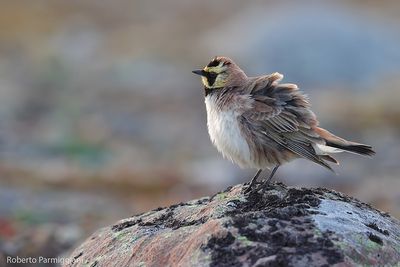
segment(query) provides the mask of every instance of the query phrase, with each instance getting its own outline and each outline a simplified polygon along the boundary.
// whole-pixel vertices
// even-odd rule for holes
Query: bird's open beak
[[[192,73],[202,76],[206,76],[206,72],[203,70],[193,70]]]

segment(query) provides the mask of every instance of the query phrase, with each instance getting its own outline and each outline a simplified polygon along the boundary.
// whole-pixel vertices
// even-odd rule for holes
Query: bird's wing
[[[316,117],[310,109],[310,105],[306,96],[300,92],[297,86],[293,84],[278,84],[283,77],[280,73],[275,73],[270,75],[261,77],[254,80],[249,89],[250,96],[253,100],[253,105],[242,114],[243,118],[248,121],[258,129],[268,138],[296,154],[321,165],[331,170],[333,169],[324,161],[322,156],[317,155],[312,144],[323,142],[319,135],[313,130],[318,124]]]

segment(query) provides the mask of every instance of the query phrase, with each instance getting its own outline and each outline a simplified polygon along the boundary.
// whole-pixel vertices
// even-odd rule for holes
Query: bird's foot
[[[265,193],[269,189],[271,185],[270,181],[265,181],[263,182],[259,182],[255,183],[251,186],[249,185],[244,188],[243,192],[245,195],[249,194],[253,192],[258,192]]]
[[[262,182],[255,182],[255,183],[247,185],[242,189],[244,189],[243,192],[245,195],[248,194],[253,191],[258,191],[260,188],[260,184],[261,186]]]

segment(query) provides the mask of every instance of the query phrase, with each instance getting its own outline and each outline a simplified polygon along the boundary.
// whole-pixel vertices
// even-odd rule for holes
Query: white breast
[[[209,134],[212,142],[223,155],[225,157],[229,159],[243,168],[251,167],[250,152],[249,147],[245,139],[242,135],[240,129],[237,118],[238,114],[234,109],[234,108],[222,110],[217,109],[214,96],[206,96],[205,101],[207,112],[207,122]]]

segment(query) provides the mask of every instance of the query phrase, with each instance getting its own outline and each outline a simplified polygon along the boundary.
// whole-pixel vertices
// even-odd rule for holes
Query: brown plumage
[[[370,146],[344,140],[319,127],[317,118],[311,110],[308,99],[298,88],[295,84],[279,84],[284,75],[278,73],[257,77],[248,77],[231,59],[224,57],[215,57],[204,69],[193,72],[202,76],[205,92],[205,98],[209,133],[212,141],[217,148],[223,155],[244,168],[251,168],[262,169],[274,167],[272,174],[265,184],[271,179],[278,166],[297,158],[306,158],[332,171],[327,162],[339,163],[328,154],[345,151],[368,156],[375,154]],[[258,171],[250,186],[254,185],[260,171]]]

